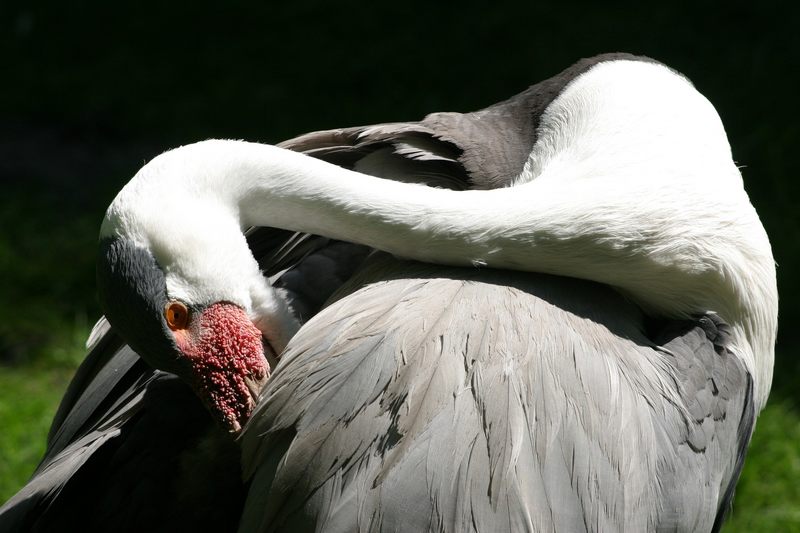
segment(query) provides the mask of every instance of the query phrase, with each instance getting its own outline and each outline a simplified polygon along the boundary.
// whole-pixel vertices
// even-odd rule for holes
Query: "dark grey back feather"
[[[541,116],[571,81],[601,62],[620,60],[657,62],[650,58],[622,53],[610,53],[583,59],[556,75],[504,101],[478,111],[469,113],[447,112],[432,113],[418,122],[383,124],[310,133],[284,142],[280,146],[316,157],[347,168],[389,179],[414,182],[452,189],[488,189],[506,187],[521,173],[536,141]]]

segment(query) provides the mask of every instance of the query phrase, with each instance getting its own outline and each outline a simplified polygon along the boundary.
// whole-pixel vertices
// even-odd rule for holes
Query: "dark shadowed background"
[[[212,137],[236,138],[273,143],[310,130],[419,118],[432,111],[470,111],[499,101],[589,55],[620,50],[651,56],[686,74],[717,108],[725,124],[748,191],[771,238],[778,267],[782,322],[772,397],[758,427],[728,531],[800,530],[800,421],[796,324],[800,253],[800,188],[791,156],[798,150],[800,135],[797,77],[800,68],[799,7],[788,2],[758,2],[758,6],[703,2],[688,6],[640,3],[616,8],[598,3],[582,7],[561,2],[394,2],[388,3],[305,1],[279,4],[232,1],[215,3],[142,1],[128,6],[106,1],[34,2],[3,0],[0,9],[0,502],[15,491],[30,473],[42,451],[46,428],[65,384],[82,355],[81,344],[99,313],[94,294],[94,248],[103,211],[119,188],[150,158],[170,147]]]

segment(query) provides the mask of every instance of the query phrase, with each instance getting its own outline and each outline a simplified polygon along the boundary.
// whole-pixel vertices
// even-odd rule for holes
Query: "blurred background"
[[[771,237],[778,266],[781,301],[781,327],[772,397],[758,424],[727,531],[800,531],[800,364],[795,356],[800,250],[800,187],[790,155],[800,141],[798,3],[771,1],[741,3],[696,2],[689,8],[672,2],[611,7],[600,3],[583,6],[561,2],[368,2],[307,0],[290,3],[141,1],[133,5],[103,1],[3,1],[0,5],[0,426],[0,503],[13,494],[31,473],[43,451],[45,434],[63,390],[83,355],[83,343],[99,312],[94,293],[94,255],[100,220],[116,191],[149,159],[170,147],[216,136],[273,143],[307,131],[380,122],[418,119],[433,111],[470,111],[492,104],[562,70],[580,58],[619,50],[651,56],[686,74],[717,108],[724,122],[747,189]]]

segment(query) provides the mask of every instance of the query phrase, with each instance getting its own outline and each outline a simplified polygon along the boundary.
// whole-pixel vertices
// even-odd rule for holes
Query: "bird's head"
[[[147,192],[138,176],[117,197],[109,208],[102,226],[97,269],[98,292],[101,306],[109,321],[131,347],[153,367],[174,373],[189,383],[216,419],[231,431],[238,431],[249,417],[261,388],[269,376],[271,365],[297,327],[286,304],[263,277],[234,216],[218,202],[208,202],[162,189],[158,195]]]

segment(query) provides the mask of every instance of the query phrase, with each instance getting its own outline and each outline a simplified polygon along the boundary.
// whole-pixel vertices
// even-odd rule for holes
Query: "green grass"
[[[800,410],[788,402],[778,400],[768,404],[759,418],[741,479],[738,485],[732,513],[725,532],[800,532]]]
[[[32,363],[10,366],[0,366],[0,456],[0,503],[12,496],[26,482],[44,453],[47,433],[61,398],[75,370],[85,354],[84,344],[90,328],[84,319],[63,327],[54,335],[50,349],[41,348],[47,355],[41,355]]]
[[[45,442],[50,423],[74,369],[62,367],[51,369],[25,366],[17,368],[0,368],[0,389],[4,392],[0,396],[0,426],[3,432],[0,441],[0,501],[5,501],[19,489],[29,477],[41,458],[45,448]]]

